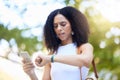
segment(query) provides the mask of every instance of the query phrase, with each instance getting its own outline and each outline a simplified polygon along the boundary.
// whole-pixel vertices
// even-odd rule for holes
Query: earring
[[[74,32],[70,33],[73,35],[74,35]]]

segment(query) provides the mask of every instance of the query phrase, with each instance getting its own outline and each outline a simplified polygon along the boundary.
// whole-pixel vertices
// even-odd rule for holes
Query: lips
[[[61,38],[64,37],[65,33],[60,33],[57,35]]]

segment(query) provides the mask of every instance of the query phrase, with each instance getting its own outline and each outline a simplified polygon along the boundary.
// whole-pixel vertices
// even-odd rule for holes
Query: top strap
[[[92,63],[92,64],[94,71],[96,79],[98,79],[98,75],[96,67],[94,60],[94,57]]]

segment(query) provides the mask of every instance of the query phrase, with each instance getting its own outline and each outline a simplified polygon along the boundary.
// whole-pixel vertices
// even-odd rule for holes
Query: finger
[[[25,67],[24,72],[28,73],[32,72],[30,71],[33,70],[33,68],[26,68]]]
[[[33,65],[33,63],[31,62],[27,62],[24,64],[29,65]]]
[[[25,59],[23,57],[22,59],[22,63],[25,63]]]
[[[28,63],[24,63],[23,66],[29,66],[33,65],[34,66],[32,62],[26,62]]]
[[[38,62],[39,64],[43,61],[42,60],[39,56],[38,58],[36,58],[35,62]]]
[[[35,62],[36,65],[40,67],[41,67],[41,63]]]
[[[23,67],[23,70],[26,70],[24,71],[34,69],[34,66],[31,66],[27,67]]]
[[[22,61],[23,64],[31,62],[30,60],[23,58]]]
[[[42,58],[38,56],[35,60],[38,61],[40,61],[38,60]]]
[[[32,64],[24,64],[23,67],[24,70],[31,68],[34,68],[34,65]]]

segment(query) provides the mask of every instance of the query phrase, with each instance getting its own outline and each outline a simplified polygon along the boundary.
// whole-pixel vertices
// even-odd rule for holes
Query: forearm
[[[82,45],[78,50],[78,52],[82,52],[80,54],[72,55],[55,55],[54,58],[54,62],[58,62],[67,64],[75,66],[80,66],[78,67],[84,66],[89,67],[93,59],[93,49],[92,45],[88,44],[84,44],[86,45]]]
[[[35,76],[37,75],[33,76],[34,75],[30,76],[30,79],[33,80],[37,80],[39,79]]]
[[[83,60],[79,61],[79,56],[77,55],[55,55],[54,58],[54,62],[58,62],[67,64],[77,66],[82,66],[83,65],[82,61]]]
[[[50,64],[46,64],[44,67],[43,75],[42,80],[51,80],[50,71],[51,67]]]
[[[29,75],[30,79],[33,80],[38,80],[38,79],[34,71],[33,70],[32,74]]]
[[[58,62],[67,64],[75,66],[79,66],[79,67],[83,66],[83,65],[88,67],[91,62],[92,61],[90,57],[88,58],[87,56],[83,55],[55,55],[54,58],[54,62]]]

